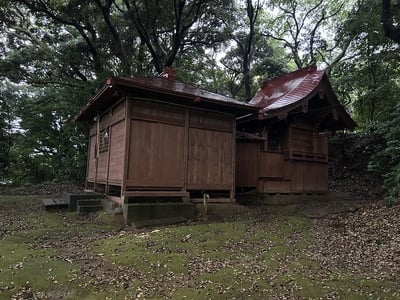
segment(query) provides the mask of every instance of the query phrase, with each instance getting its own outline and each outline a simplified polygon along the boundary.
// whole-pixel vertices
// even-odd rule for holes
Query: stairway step
[[[68,202],[63,198],[45,198],[47,199],[42,199],[42,202],[44,206],[46,211],[51,211],[55,210],[64,209],[68,207]]]
[[[63,198],[67,201],[68,205],[70,211],[77,211],[77,202],[78,200],[99,199],[104,198],[104,195],[97,193],[69,193],[65,192],[63,195]]]
[[[102,206],[102,199],[80,199],[78,200],[77,201],[77,206]]]
[[[77,208],[77,212],[80,214],[85,214],[99,211],[103,209],[103,206],[101,205],[78,205]]]

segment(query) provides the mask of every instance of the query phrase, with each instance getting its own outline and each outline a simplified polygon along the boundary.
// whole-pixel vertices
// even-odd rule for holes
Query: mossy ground
[[[154,299],[376,299],[398,299],[400,293],[396,278],[388,279],[367,278],[340,266],[336,268],[328,267],[315,259],[309,249],[316,241],[310,233],[315,223],[297,212],[293,207],[282,207],[272,210],[250,208],[248,213],[239,217],[216,221],[201,221],[189,224],[140,230],[120,230],[120,224],[113,217],[103,213],[87,216],[66,212],[48,213],[41,208],[39,197],[19,196],[0,196],[0,220],[2,233],[0,243],[0,299],[9,299],[28,286],[36,298],[79,299],[133,299],[137,298]]]

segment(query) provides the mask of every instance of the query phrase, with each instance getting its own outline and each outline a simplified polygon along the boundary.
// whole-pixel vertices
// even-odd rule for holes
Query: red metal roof
[[[98,114],[103,112],[126,93],[132,96],[144,97],[150,99],[172,102],[177,104],[222,111],[236,115],[243,122],[259,117],[261,119],[284,115],[309,101],[319,92],[329,95],[328,99],[327,105],[340,115],[340,121],[336,121],[336,127],[353,129],[356,125],[340,103],[331,87],[328,76],[324,70],[317,70],[316,66],[309,66],[268,81],[265,81],[260,89],[250,102],[246,103],[181,82],[175,80],[175,73],[170,70],[161,74],[159,78],[135,77],[131,78],[113,77],[107,80],[106,84],[87,104],[77,116],[75,120],[90,120]]]
[[[347,128],[353,130],[356,125],[337,98],[332,88],[325,70],[317,70],[316,66],[312,65],[284,75],[280,77],[271,80],[265,81],[260,89],[249,103],[260,109],[258,116],[262,119],[278,116],[283,116],[304,104],[308,107],[308,102],[321,91],[321,95],[317,98],[321,101],[325,101],[325,106],[319,108],[324,110],[331,109],[333,117],[329,124],[329,128],[340,129]],[[242,122],[246,121],[247,116],[244,116]]]
[[[325,73],[323,70],[317,70],[316,66],[310,66],[284,75],[280,77],[264,82],[262,86],[255,96],[251,100],[249,103],[261,108],[261,112],[267,112],[284,108],[294,105],[299,102],[313,96],[316,92],[321,80]]]

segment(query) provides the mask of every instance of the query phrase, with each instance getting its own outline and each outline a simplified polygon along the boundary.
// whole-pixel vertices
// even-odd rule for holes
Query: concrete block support
[[[181,222],[195,218],[195,206],[191,203],[133,203],[131,204],[124,204],[123,209],[123,214],[125,222],[128,226],[132,224],[137,227],[141,227],[159,225],[166,225]]]

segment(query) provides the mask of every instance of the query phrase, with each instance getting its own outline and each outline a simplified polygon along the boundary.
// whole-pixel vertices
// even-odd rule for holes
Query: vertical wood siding
[[[278,178],[283,178],[285,175],[285,155],[281,153],[270,152],[260,151],[259,156],[259,176],[261,177]]]
[[[263,151],[257,146],[257,154],[250,152],[251,143],[243,144],[237,143],[237,174],[236,187],[252,187],[250,178],[254,178],[254,173],[252,173],[254,157],[257,157],[258,174],[256,187],[260,193],[289,193],[328,192],[328,168],[327,159],[328,155],[327,138],[327,134],[318,134],[315,129],[306,124],[296,123],[287,128],[287,143],[282,152]]]
[[[128,185],[139,186],[168,187],[182,187],[184,178],[183,170],[184,170],[183,160],[184,130],[184,126],[132,119],[131,123],[130,144],[128,162]]]
[[[98,158],[97,173],[97,180],[95,181],[102,182],[106,182],[107,178],[107,172],[108,156],[108,152],[102,152],[104,153],[100,153]]]
[[[96,171],[96,161],[95,154],[96,148],[96,140],[97,136],[95,135],[91,135],[89,141],[89,145],[87,169],[87,180],[93,182],[95,181]]]
[[[88,176],[97,177],[96,182],[108,184],[121,184],[123,192],[127,190],[218,190],[231,191],[231,196],[234,197],[234,191],[235,141],[234,136],[235,122],[232,115],[184,107],[158,102],[147,101],[131,98],[126,102],[122,102],[101,117],[99,127],[100,131],[108,128],[110,135],[109,148],[107,152],[101,153],[97,159],[97,171],[95,154],[96,134],[91,140],[91,154],[89,155]],[[252,171],[258,172],[255,166]],[[125,120],[125,110],[128,114]]]
[[[328,169],[326,163],[311,162],[301,161],[293,161],[290,165],[290,170],[291,190],[295,192],[323,192],[328,190]]]
[[[314,132],[311,130],[307,130],[294,127],[290,129],[292,130],[291,135],[292,141],[291,139],[292,150],[294,151],[307,152],[313,153],[313,136]]]
[[[232,153],[232,133],[219,131],[214,131],[205,129],[191,128],[189,130],[188,169],[188,189],[205,188],[203,189],[223,188],[230,189],[233,178]]]
[[[237,142],[236,147],[236,187],[256,187],[257,185],[259,164],[257,159],[259,144],[255,143],[245,143]]]
[[[124,151],[125,149],[125,124],[123,120],[111,126],[110,135],[110,154],[109,171],[108,180],[115,182],[122,182],[123,176]]]

